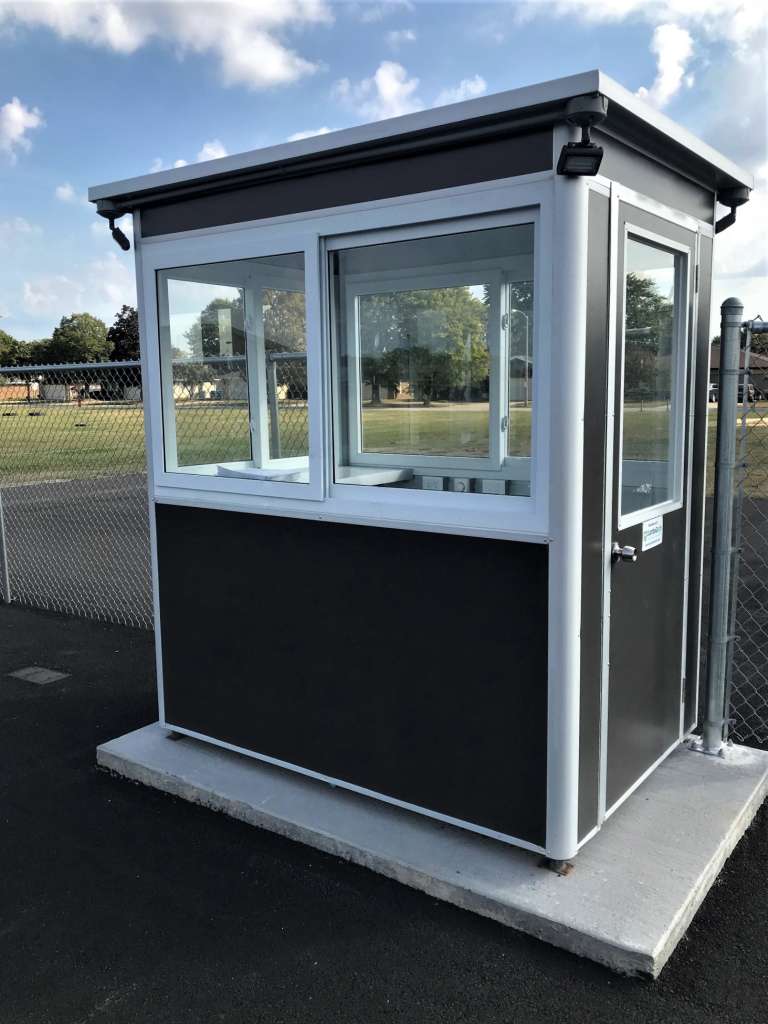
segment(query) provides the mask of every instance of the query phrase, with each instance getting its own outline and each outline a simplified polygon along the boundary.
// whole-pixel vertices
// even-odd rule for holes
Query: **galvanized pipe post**
[[[743,304],[736,298],[728,298],[721,306],[720,372],[719,379],[711,580],[710,593],[710,618],[706,704],[706,716],[703,727],[702,748],[704,753],[717,755],[722,752],[726,718],[726,683],[729,649],[732,640],[729,615],[730,579],[733,549],[733,513],[740,347],[740,332],[743,315]]]

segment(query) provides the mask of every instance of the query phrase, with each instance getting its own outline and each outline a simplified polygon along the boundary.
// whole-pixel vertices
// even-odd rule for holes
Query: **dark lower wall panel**
[[[542,846],[545,842],[547,691],[547,548],[542,545],[312,521],[157,504],[156,511],[166,721],[172,724]]]
[[[547,128],[514,135],[510,134],[471,144],[456,144],[431,152],[398,154],[396,149],[387,157],[302,175],[277,177],[265,182],[222,191],[221,186],[197,196],[147,206],[142,209],[141,228],[145,237],[310,211],[488,181],[551,169],[552,163],[552,131]]]

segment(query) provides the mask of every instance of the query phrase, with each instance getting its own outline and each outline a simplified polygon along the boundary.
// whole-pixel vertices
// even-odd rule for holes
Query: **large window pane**
[[[240,476],[303,483],[308,479],[307,388],[303,253],[298,253],[158,271],[158,299],[166,437],[166,470]]]
[[[636,238],[628,237],[626,249],[622,432],[622,466],[621,511],[623,516],[677,498],[678,465],[682,441],[680,398],[680,365],[682,312],[685,300],[682,290],[684,260],[681,255]]]
[[[495,494],[530,494],[533,339],[533,224],[513,226],[340,249],[331,254],[335,347],[336,482]]]

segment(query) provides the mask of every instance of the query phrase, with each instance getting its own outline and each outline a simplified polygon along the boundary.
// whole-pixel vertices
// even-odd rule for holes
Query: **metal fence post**
[[[743,315],[743,304],[736,298],[728,298],[721,306],[721,333],[715,478],[708,662],[706,700],[706,717],[704,722],[702,748],[705,753],[718,755],[722,750],[726,717],[726,679],[731,641],[729,607],[732,554],[734,469],[735,465],[740,345],[740,331]]]

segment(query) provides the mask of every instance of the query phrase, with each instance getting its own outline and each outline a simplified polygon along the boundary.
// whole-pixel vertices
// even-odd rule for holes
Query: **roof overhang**
[[[500,133],[510,134],[564,122],[566,102],[577,96],[599,93],[608,99],[608,118],[599,128],[715,192],[739,186],[754,187],[753,176],[596,69],[572,76],[279,145],[91,187],[87,198],[123,212],[148,204],[169,201],[203,191],[223,191],[271,178],[310,173],[338,165],[377,159],[383,155],[411,150],[423,151]]]

